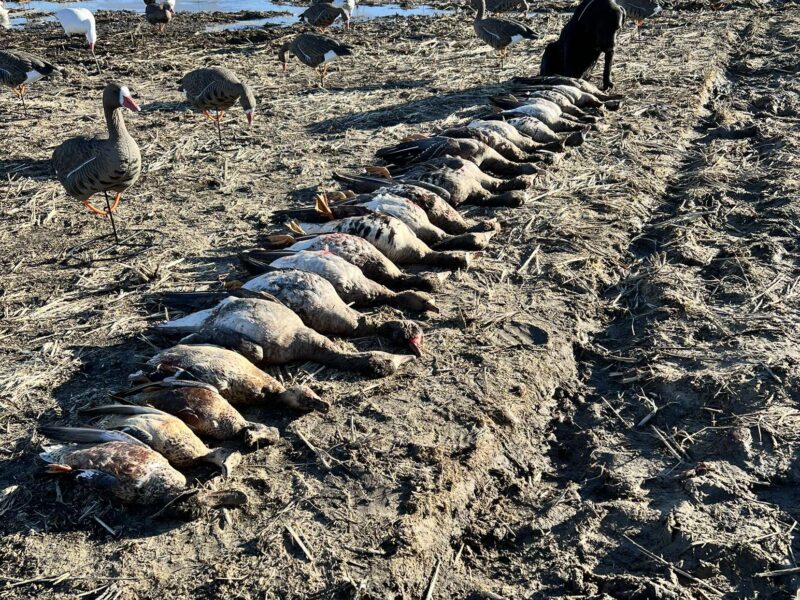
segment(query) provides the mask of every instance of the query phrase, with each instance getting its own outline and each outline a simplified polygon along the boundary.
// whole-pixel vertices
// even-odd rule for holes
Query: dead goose
[[[196,109],[201,110],[205,116],[216,123],[220,143],[222,143],[221,128],[221,121],[226,111],[238,100],[244,110],[249,125],[252,126],[256,104],[256,100],[250,87],[239,80],[238,76],[232,71],[223,67],[209,67],[191,71],[182,78],[179,89]],[[210,109],[215,111],[215,117],[209,114]]]
[[[610,110],[615,110],[619,108],[619,101],[610,101],[604,102],[593,95],[573,85],[517,85],[512,90],[513,95],[530,95],[543,92],[548,94],[548,98],[552,94],[558,94],[569,100],[574,106],[582,108],[593,109],[607,108]]]
[[[556,133],[569,133],[583,131],[587,126],[562,116],[559,108],[554,104],[542,99],[538,99],[529,103],[521,102],[515,99],[493,97],[489,99],[495,107],[500,108],[500,112],[484,117],[485,120],[507,120],[522,116],[532,117],[540,121]]]
[[[139,179],[142,165],[140,151],[136,141],[129,135],[120,109],[125,108],[134,111],[141,110],[134,101],[128,88],[117,83],[109,83],[103,91],[103,106],[108,132],[106,136],[72,138],[64,142],[56,148],[52,156],[52,166],[61,184],[69,195],[79,200],[94,213],[110,217],[115,239],[118,239],[113,214],[123,193]],[[106,210],[98,209],[90,203],[90,197],[98,193],[105,193]],[[112,205],[109,200],[108,191],[117,192]]]
[[[157,0],[145,0],[146,7],[145,10],[145,18],[159,33],[163,33],[167,24],[170,22],[175,15],[174,6],[167,1],[161,2],[157,2]]]
[[[494,132],[504,137],[520,147],[521,149],[526,150],[538,148],[540,144],[556,144],[561,145],[567,143],[562,141],[560,137],[547,126],[540,122],[540,126],[534,135],[521,132],[505,121],[499,120],[474,120],[468,124],[468,128]]]
[[[342,17],[344,29],[349,29],[349,24],[350,16],[346,10],[327,2],[320,2],[322,3],[313,4],[299,15],[299,20],[307,22],[308,24],[321,30],[325,29],[333,24],[337,18]]]
[[[266,292],[273,295],[296,313],[305,325],[322,334],[346,337],[360,337],[378,335],[409,349],[419,357],[422,331],[418,324],[405,320],[385,320],[364,315],[353,309],[344,302],[330,282],[316,273],[290,269],[268,271],[245,283],[243,287],[249,290]],[[227,296],[226,292],[168,292],[161,295],[165,305],[198,308],[219,302]],[[264,262],[259,260],[260,251],[254,251],[255,257],[249,257],[249,265],[252,270],[269,269],[267,255]]]
[[[591,114],[576,105],[572,97],[563,91],[551,88],[541,89],[531,89],[525,90],[517,88],[511,96],[519,100],[528,102],[535,99],[543,99],[553,103],[561,110],[561,113],[582,122],[592,123],[598,120],[598,113],[596,109]],[[603,105],[598,101],[599,108]],[[580,90],[574,89],[580,93]]]
[[[371,376],[380,377],[392,374],[403,364],[415,358],[413,356],[388,354],[383,352],[352,352],[343,350],[327,338],[307,327],[293,311],[276,301],[252,298],[226,298],[195,326],[196,332],[182,341],[186,343],[211,343],[238,351],[256,365],[277,365],[300,361],[312,361],[344,370],[356,370]],[[157,326],[158,330],[169,334],[172,325],[168,322]]]
[[[583,79],[558,75],[540,75],[533,77],[523,77],[517,76],[513,77],[511,81],[516,84],[539,86],[541,85],[554,86],[561,85],[574,86],[587,93],[592,95],[603,102],[615,101],[619,101],[623,99],[623,95],[607,93],[588,81]]]
[[[81,414],[90,418],[94,427],[106,430],[121,430],[143,442],[166,458],[171,465],[179,469],[192,467],[202,462],[210,463],[220,468],[224,478],[228,477],[231,471],[241,460],[241,454],[224,448],[209,449],[182,420],[158,409],[147,407],[118,404],[111,404],[82,410]]]
[[[554,154],[563,152],[565,148],[562,141],[546,144],[540,144],[512,129],[516,134],[514,141],[494,128],[483,128],[462,126],[450,128],[442,131],[438,135],[451,138],[476,140],[490,147],[503,157],[513,162],[531,163],[538,162],[552,162]],[[519,145],[516,141],[520,141],[524,146]]]
[[[325,36],[309,33],[302,33],[292,40],[283,44],[278,51],[278,56],[285,73],[287,69],[287,54],[292,54],[304,64],[316,70],[320,77],[320,87],[324,87],[324,79],[327,73],[329,63],[339,57],[352,54],[352,48],[333,39]]]
[[[290,225],[293,232],[300,234],[345,233],[364,238],[381,251],[389,260],[398,265],[409,264],[421,264],[452,269],[468,268],[471,259],[469,254],[463,253],[434,251],[422,241],[401,221],[388,215],[376,213],[363,214],[320,223],[316,222],[301,222],[293,221]],[[352,184],[357,186],[359,177],[352,177]]]
[[[217,440],[243,439],[248,446],[267,445],[276,443],[280,436],[276,428],[248,421],[212,386],[202,382],[178,380],[164,380],[156,382],[142,384],[115,394],[114,399],[138,405],[148,405],[177,417],[199,434]]]
[[[302,250],[300,251],[263,251],[260,255],[265,263],[272,269],[295,269],[318,274],[330,282],[341,299],[356,306],[372,306],[384,304],[417,312],[438,311],[433,298],[425,293],[412,290],[396,292],[366,277],[359,268],[329,251],[325,250],[319,251]]]
[[[287,388],[277,380],[257,367],[244,357],[237,353],[222,347],[206,344],[180,344],[157,353],[147,362],[145,369],[130,376],[130,380],[134,385],[185,376],[214,386],[220,394],[234,406],[265,405],[282,405],[295,410],[327,412],[329,405],[306,385],[295,385]]]
[[[108,493],[127,503],[148,505],[155,504],[170,504],[174,511],[186,515],[197,516],[197,512],[204,507],[231,508],[246,504],[246,497],[237,492],[201,492],[192,493],[186,489],[186,478],[170,465],[167,459],[138,440],[121,431],[88,430],[81,428],[59,428],[41,427],[39,432],[53,440],[76,445],[59,445],[45,446],[39,455],[47,464],[44,472],[55,475],[77,475],[76,479],[83,484]]]
[[[536,35],[535,31],[523,23],[509,19],[485,17],[486,9],[485,0],[473,0],[473,7],[478,8],[473,25],[474,30],[478,38],[495,50],[500,58],[502,67],[504,61],[508,54],[510,46],[524,39],[534,39]]]
[[[0,50],[0,84],[10,87],[21,100],[24,114],[27,118],[27,110],[24,99],[27,85],[54,74],[63,75],[62,69],[35,55],[23,51],[5,50]]]
[[[428,184],[404,183],[398,183],[387,185],[384,180],[366,193],[362,186],[361,193],[379,194],[385,192],[391,193],[405,198],[415,203],[426,212],[431,223],[452,235],[462,234],[472,230],[481,231],[486,231],[481,223],[470,225],[459,212],[448,201],[450,196],[447,191]],[[346,199],[355,192],[348,190],[344,192],[336,192],[328,196],[334,199]],[[334,172],[333,177],[345,186],[349,185],[349,176]],[[438,191],[432,191],[432,187]]]
[[[579,126],[588,123],[594,123],[599,119],[576,108],[565,97],[559,97],[559,100],[583,116],[577,116],[566,111],[562,107],[560,102],[556,102],[538,93],[530,94],[526,94],[519,98],[512,95],[505,95],[489,96],[490,103],[497,108],[504,110],[522,109],[524,107],[533,106],[537,107],[537,111],[547,113],[548,117],[538,117],[545,122],[548,118],[560,119],[570,124]]]
[[[402,166],[425,161],[440,156],[457,156],[473,162],[483,169],[501,175],[529,175],[538,174],[542,169],[529,162],[513,162],[503,157],[491,147],[476,139],[456,138],[451,138],[444,135],[440,135],[406,141],[392,146],[379,149],[376,153],[377,157],[391,164]]]
[[[367,240],[358,236],[341,233],[331,233],[321,235],[293,237],[289,235],[269,236],[267,249],[273,250],[281,248],[292,251],[309,250],[326,250],[340,257],[361,269],[365,276],[390,288],[398,290],[415,289],[428,292],[436,291],[437,285],[433,280],[427,277],[405,273]],[[246,265],[249,257],[258,259],[258,250],[240,256]]]

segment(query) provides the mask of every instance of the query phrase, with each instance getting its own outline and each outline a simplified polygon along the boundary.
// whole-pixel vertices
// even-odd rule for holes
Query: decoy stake
[[[107,213],[109,216],[111,223],[114,237],[117,244],[119,243],[119,239],[113,215],[113,212],[107,191],[104,192],[106,203],[107,209]]]

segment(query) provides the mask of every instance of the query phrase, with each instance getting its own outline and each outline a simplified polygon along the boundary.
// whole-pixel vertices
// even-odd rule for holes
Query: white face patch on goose
[[[120,106],[124,106],[124,98],[129,97],[130,97],[130,93],[129,89],[125,86],[121,86],[120,91],[119,102]]]

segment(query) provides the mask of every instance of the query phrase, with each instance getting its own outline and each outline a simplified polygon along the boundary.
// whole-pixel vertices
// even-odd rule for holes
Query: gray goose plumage
[[[220,121],[224,116],[224,112],[230,108],[238,100],[243,108],[249,125],[253,123],[256,100],[250,87],[239,80],[238,76],[232,71],[223,67],[210,67],[195,70],[185,75],[180,82],[180,90],[191,104],[211,120],[216,122],[220,143],[222,142]],[[216,114],[213,118],[209,114],[209,110],[214,110]]]
[[[146,7],[145,10],[145,18],[159,33],[163,33],[167,24],[171,21],[175,14],[174,8],[168,1],[160,2],[156,2],[156,0],[145,0]]]
[[[294,55],[302,63],[316,70],[320,76],[320,85],[323,86],[329,63],[339,57],[352,54],[352,48],[329,37],[311,33],[302,33],[292,40],[283,44],[280,48],[278,54],[279,59],[283,66],[283,70],[287,71],[287,53]]]
[[[344,8],[333,6],[333,4],[327,2],[323,2],[312,5],[299,15],[299,19],[308,23],[308,24],[323,30],[333,24],[337,18],[341,17],[343,21],[345,30],[349,28],[349,24],[350,16]]]
[[[624,9],[627,17],[633,20],[637,28],[641,27],[645,19],[655,16],[662,12],[662,7],[656,2],[652,0],[617,0],[617,4]]]
[[[27,111],[24,100],[26,85],[55,73],[62,74],[62,69],[35,55],[21,51],[5,50],[0,52],[0,83],[13,89],[22,102],[24,112],[27,117]]]
[[[534,39],[536,34],[533,29],[522,23],[511,19],[485,17],[486,9],[486,0],[477,0],[477,8],[476,17],[473,25],[475,33],[479,39],[496,50],[501,59],[501,67],[508,54],[508,47],[524,39]]]
[[[142,165],[139,147],[127,131],[121,109],[125,108],[139,112],[139,108],[132,98],[128,88],[117,83],[109,83],[103,91],[103,104],[108,134],[92,137],[75,137],[64,142],[55,149],[52,158],[52,165],[59,181],[69,195],[83,202],[86,207],[98,214],[110,216],[116,239],[116,229],[113,219],[113,212],[119,202],[122,193],[139,179]],[[89,201],[92,196],[101,192],[105,194],[107,210],[96,209]],[[112,206],[109,201],[108,191],[117,192]]]
[[[504,12],[508,12],[518,8],[522,9],[523,13],[526,18],[529,14],[530,6],[528,0],[486,0],[486,8],[490,13]]]

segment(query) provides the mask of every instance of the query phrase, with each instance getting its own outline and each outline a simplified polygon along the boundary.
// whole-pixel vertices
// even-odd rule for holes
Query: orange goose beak
[[[140,108],[137,104],[131,97],[126,95],[127,96],[123,96],[123,101],[122,103],[123,107],[128,109],[134,112],[139,112]]]

